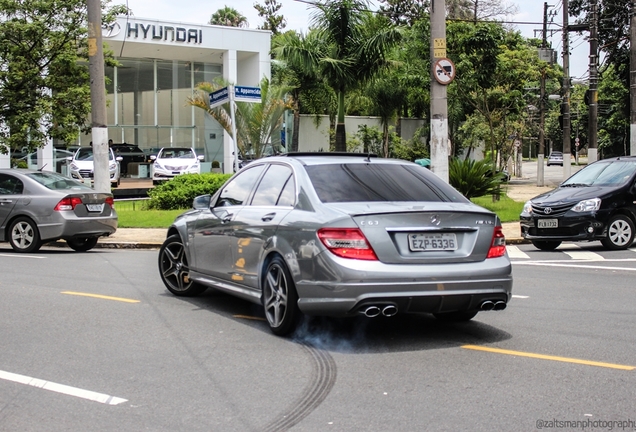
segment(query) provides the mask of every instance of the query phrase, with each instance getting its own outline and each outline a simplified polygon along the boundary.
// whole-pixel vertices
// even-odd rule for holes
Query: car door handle
[[[261,220],[264,222],[268,222],[274,219],[276,213],[270,213],[265,215],[264,215]]]
[[[13,201],[9,199],[0,199],[0,203],[4,204],[5,203],[10,203]]]
[[[233,216],[233,214],[226,214],[222,219],[222,223],[227,223],[231,221]]]

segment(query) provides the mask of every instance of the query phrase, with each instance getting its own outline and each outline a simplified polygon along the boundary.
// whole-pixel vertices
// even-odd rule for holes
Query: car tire
[[[562,242],[560,241],[553,241],[537,240],[533,240],[532,243],[537,249],[544,251],[552,251],[556,249]]]
[[[190,297],[199,295],[205,291],[207,287],[191,280],[189,276],[189,267],[185,251],[185,247],[179,235],[172,235],[165,240],[160,249],[158,261],[160,276],[165,286],[172,294],[182,297]]]
[[[634,241],[635,229],[633,221],[628,217],[624,215],[616,215],[608,221],[607,237],[601,240],[601,242],[605,248],[613,250],[621,250],[629,248]]]
[[[119,180],[115,182],[111,182],[111,186],[112,188],[116,188],[120,185],[120,181]]]
[[[9,234],[8,239],[10,244],[14,251],[25,253],[32,253],[38,251],[42,244],[37,226],[34,221],[27,217],[19,217],[12,221],[9,227]]]
[[[438,313],[433,314],[435,318],[441,321],[446,322],[464,322],[469,321],[476,316],[479,311],[458,311],[454,312]]]
[[[75,251],[80,252],[85,252],[90,250],[94,248],[98,241],[98,237],[89,237],[85,238],[79,238],[67,239],[66,242],[69,247]]]
[[[284,336],[294,331],[300,319],[301,313],[298,307],[298,295],[290,273],[283,259],[279,256],[275,256],[267,263],[263,277],[262,284],[262,301],[266,318],[272,332],[279,336]]]

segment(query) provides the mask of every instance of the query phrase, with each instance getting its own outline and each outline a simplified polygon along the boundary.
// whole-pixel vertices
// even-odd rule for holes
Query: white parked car
[[[149,157],[153,160],[152,169],[153,186],[159,184],[163,181],[169,180],[178,175],[185,174],[196,174],[200,173],[201,163],[204,159],[203,155],[197,156],[193,148],[173,147],[164,147],[159,151],[157,155],[152,155]]]
[[[70,161],[69,166],[69,174],[72,178],[83,182],[92,181],[94,178],[94,173],[93,150],[91,147],[81,147],[76,151],[72,157],[66,158]],[[114,188],[120,185],[120,161],[124,159],[120,156],[116,158],[113,152],[109,147],[109,169],[111,186]]]

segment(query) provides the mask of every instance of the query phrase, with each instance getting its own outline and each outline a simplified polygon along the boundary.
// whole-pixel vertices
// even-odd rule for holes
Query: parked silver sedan
[[[108,193],[97,193],[89,187],[70,178],[51,172],[22,169],[0,169],[0,241],[8,241],[15,251],[30,253],[37,251],[43,243],[63,239],[67,242],[68,246],[77,251],[87,251],[96,246],[99,236],[108,236],[116,231],[118,220],[114,207],[113,195]]]
[[[511,298],[512,274],[500,221],[494,213],[473,204],[429,170],[411,162],[370,157],[360,154],[297,153],[254,161],[236,174],[215,194],[195,198],[192,209],[176,218],[159,253],[159,273],[168,290],[178,296],[196,296],[210,286],[264,306],[265,316],[272,331],[279,335],[289,334],[295,329],[301,315],[350,316],[362,314],[368,317],[391,316],[401,313],[433,313],[439,320],[468,321],[480,311],[504,309]]]

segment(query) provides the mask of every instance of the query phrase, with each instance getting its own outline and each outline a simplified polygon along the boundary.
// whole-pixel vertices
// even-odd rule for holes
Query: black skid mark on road
[[[280,415],[278,419],[270,423],[261,430],[264,432],[284,431],[288,430],[299,423],[316,409],[328,395],[335,384],[337,375],[337,368],[334,360],[328,352],[322,349],[315,347],[309,343],[301,341],[299,343],[302,348],[309,356],[312,362],[312,375],[311,380],[298,400],[293,403],[287,411]]]

